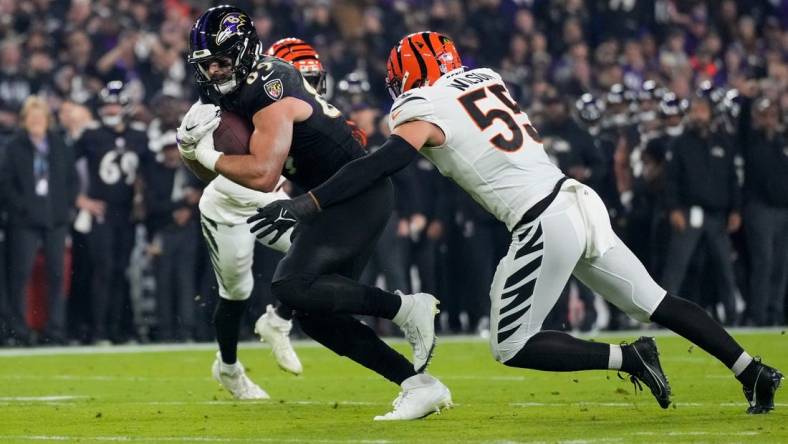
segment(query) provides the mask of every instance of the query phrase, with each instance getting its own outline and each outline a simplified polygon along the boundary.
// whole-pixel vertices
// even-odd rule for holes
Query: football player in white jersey
[[[450,38],[430,31],[407,35],[392,50],[388,60],[387,86],[395,99],[390,115],[391,137],[377,152],[348,163],[329,180],[293,201],[277,201],[262,209],[249,222],[258,222],[253,229],[277,232],[288,229],[294,224],[276,217],[284,210],[298,221],[350,197],[407,165],[420,152],[509,228],[513,238],[508,252],[499,264],[491,288],[491,349],[496,360],[508,366],[551,371],[614,369],[630,373],[632,382],[646,384],[663,409],[670,404],[670,387],[661,367],[654,339],[643,337],[630,344],[616,345],[581,340],[563,332],[542,330],[543,321],[554,305],[571,274],[637,320],[661,324],[705,349],[734,372],[750,405],[747,413],[765,413],[774,408],[774,395],[783,374],[751,357],[736,341],[697,304],[667,293],[652,279],[638,259],[613,232],[605,206],[592,189],[566,177],[549,160],[528,117],[511,98],[500,76],[488,68],[465,70]]]

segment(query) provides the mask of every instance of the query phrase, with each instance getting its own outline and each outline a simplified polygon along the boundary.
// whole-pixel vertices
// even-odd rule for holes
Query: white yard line
[[[59,442],[68,441],[125,442],[196,442],[219,443],[293,443],[336,444],[386,444],[408,441],[351,439],[344,440],[338,439],[320,439],[298,438],[285,439],[281,438],[236,438],[214,437],[173,436],[163,437],[119,436],[75,436],[53,435],[0,435],[0,440],[6,439],[10,440],[38,442],[43,441],[54,441]],[[508,440],[480,441],[456,440],[457,443],[476,442],[484,444],[546,444],[550,443],[567,444],[593,444],[616,443],[624,441],[624,438],[592,438],[590,439],[582,439],[551,441],[530,441]]]
[[[49,435],[0,435],[0,441],[9,440],[32,441],[65,441],[69,442],[84,441],[111,442],[204,442],[231,443],[322,443],[331,444],[335,443],[340,444],[350,443],[357,444],[386,444],[394,442],[387,440],[364,440],[350,439],[346,440],[334,439],[320,439],[296,438],[292,439],[274,438],[235,438],[213,437],[187,436],[150,437],[132,436],[79,436]]]
[[[657,432],[644,431],[642,432],[634,432],[633,435],[642,436],[756,436],[760,434],[760,432],[754,431],[730,432],[699,431],[679,431]]]
[[[351,400],[327,400],[323,401],[315,400],[294,400],[270,399],[268,400],[242,400],[178,401],[113,401],[112,404],[123,405],[133,404],[138,405],[147,405],[162,406],[171,405],[175,406],[192,405],[253,405],[257,404],[288,405],[361,406],[389,406],[391,402],[378,402]],[[37,404],[58,405],[79,405],[78,401],[91,398],[87,396],[20,396],[16,397],[0,397],[0,405],[33,405]]]
[[[85,381],[103,381],[112,382],[117,381],[140,382],[165,381],[212,381],[212,377],[159,377],[137,376],[95,375],[84,375],[62,374],[57,375],[5,374],[0,374],[0,380],[37,380],[46,379],[50,380]],[[525,381],[529,379],[524,376],[462,375],[442,376],[444,380],[469,380],[509,382],[514,381]],[[266,374],[254,375],[265,381],[276,380],[293,380],[295,376],[279,372],[272,374]],[[311,374],[306,376],[301,376],[296,380],[318,380],[322,379],[331,380],[336,379],[336,375],[319,375]],[[380,376],[359,376],[358,379],[375,380],[380,380]],[[606,378],[584,378],[584,380],[596,379],[601,380]]]
[[[273,405],[360,406],[388,406],[389,402],[382,402],[351,400],[291,400],[274,398],[267,400],[209,400],[179,401],[112,401],[112,404],[123,405],[133,404],[138,405],[166,406],[201,405],[264,405],[268,404]],[[0,405],[32,405],[37,404],[60,405],[76,405],[91,397],[78,395],[51,395],[47,396],[34,396],[0,397]],[[513,407],[523,408],[544,407],[602,407],[631,408],[638,401],[634,399],[630,401],[609,402],[587,401],[559,402],[540,402],[534,401],[512,402],[507,405]],[[747,404],[743,401],[739,403],[733,402],[716,403],[694,402],[675,402],[677,408],[694,407],[716,407],[745,408]],[[454,403],[454,407],[470,407],[472,404]],[[775,407],[788,407],[788,403],[775,403]]]
[[[596,402],[592,401],[586,402],[581,401],[573,402],[519,402],[509,403],[509,406],[526,408],[533,407],[627,407],[631,407],[635,404],[634,400],[630,402]],[[727,407],[746,408],[747,404],[743,401],[739,403],[728,402],[724,403],[681,402],[675,402],[677,408],[692,407]],[[775,407],[788,407],[788,403],[775,403]]]
[[[290,400],[270,399],[268,400],[228,400],[206,401],[138,401],[124,402],[123,404],[163,405],[235,405],[258,404],[295,405],[323,405],[327,406],[340,405],[373,406],[381,406],[390,405],[390,403],[347,400],[329,401],[305,400]]]
[[[203,351],[215,351],[217,346],[213,343],[194,343],[192,344],[136,344],[109,346],[42,347],[38,348],[18,348],[0,349],[0,358],[7,357],[51,355],[107,354],[152,352]],[[614,337],[631,337],[643,335],[659,337],[677,336],[668,330],[644,330],[611,331],[601,332],[591,335],[577,335],[582,338],[597,338],[602,339]],[[771,327],[769,328],[734,328],[727,330],[735,335],[742,335],[772,333],[780,333],[786,331],[786,327]],[[489,341],[476,335],[456,335],[452,336],[439,337],[439,343],[453,343],[472,342],[485,343]],[[264,349],[271,348],[266,344],[256,341],[241,342],[241,347],[247,349]],[[311,340],[294,340],[293,342],[296,348],[313,348],[322,346]],[[391,343],[405,343],[404,339],[397,337],[392,337],[384,339]]]
[[[50,396],[28,396],[6,397],[0,397],[0,402],[33,402],[40,401],[38,402],[68,401],[80,399],[85,399],[89,397],[85,396],[79,396],[57,395],[52,395]]]
[[[22,375],[16,374],[10,374],[6,375],[0,375],[0,380],[40,380],[45,379],[49,380],[86,381],[107,381],[111,382],[118,381],[140,382],[161,381],[208,381],[213,379],[209,377],[198,378],[194,377],[190,378],[182,377],[152,377],[130,376],[91,375],[71,375],[67,374],[53,375],[32,375],[26,374]],[[266,377],[266,379],[278,379],[276,378]]]

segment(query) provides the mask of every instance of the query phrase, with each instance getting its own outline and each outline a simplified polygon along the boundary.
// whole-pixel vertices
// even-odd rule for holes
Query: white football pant
[[[490,291],[491,305],[491,350],[496,360],[506,362],[517,354],[531,337],[541,330],[543,322],[557,301],[571,274],[594,291],[632,317],[642,322],[648,322],[651,315],[667,293],[652,278],[639,260],[613,232],[603,203],[593,190],[574,181],[574,190],[567,190],[566,185],[545,211],[533,221],[515,229],[508,252],[498,265]]]
[[[213,269],[217,279],[220,297],[230,300],[245,300],[249,298],[254,284],[252,269],[253,256],[256,238],[254,234],[250,232],[250,225],[245,223],[236,225],[221,224],[201,216],[202,233],[207,243]],[[291,229],[271,246],[264,240],[260,240],[261,244],[280,252],[286,252],[290,246]],[[270,239],[271,235],[265,239]]]

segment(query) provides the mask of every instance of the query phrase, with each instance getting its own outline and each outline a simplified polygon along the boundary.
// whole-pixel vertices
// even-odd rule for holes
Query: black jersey
[[[88,186],[87,195],[91,198],[104,201],[110,205],[116,206],[131,207],[134,194],[134,185],[141,163],[146,161],[150,153],[148,146],[147,136],[142,132],[128,128],[119,133],[104,126],[91,129],[87,129],[77,141],[75,145],[75,153],[77,158],[83,158],[87,159],[88,179]]]
[[[253,116],[261,109],[285,97],[294,97],[304,101],[311,105],[313,113],[307,120],[295,123],[289,155],[283,169],[282,174],[301,188],[308,190],[317,186],[329,178],[344,165],[354,159],[363,156],[365,152],[353,135],[352,131],[339,111],[317,94],[315,90],[303,78],[299,71],[290,64],[278,58],[263,56],[244,82],[237,90],[230,94],[220,97],[216,94],[210,94],[212,102],[217,104],[224,110],[230,111],[249,120],[250,124]]]

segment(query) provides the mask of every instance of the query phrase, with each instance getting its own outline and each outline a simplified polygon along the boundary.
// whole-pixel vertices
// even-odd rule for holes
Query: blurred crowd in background
[[[327,97],[367,134],[370,151],[381,145],[387,134],[386,115],[391,102],[383,85],[389,49],[405,34],[429,28],[454,38],[465,66],[497,69],[540,133],[549,154],[565,173],[594,187],[605,200],[616,230],[667,290],[699,302],[727,325],[768,326],[785,324],[788,265],[788,147],[785,124],[788,113],[788,0],[227,0],[251,13],[264,48],[282,37],[298,36],[315,46],[329,72]],[[210,316],[218,294],[196,215],[202,185],[181,166],[173,135],[182,115],[196,97],[191,69],[186,63],[187,34],[198,13],[220,2],[169,0],[0,0],[0,213],[0,338],[9,345],[211,340]],[[488,289],[498,260],[504,255],[509,241],[506,229],[423,159],[397,175],[398,209],[364,277],[366,282],[406,292],[419,289],[436,294],[442,302],[441,332],[487,333]],[[635,325],[576,281],[572,280],[544,328],[583,330],[629,328]],[[270,301],[268,286],[278,255],[260,246],[254,261],[257,281],[247,322],[252,323]],[[390,332],[387,322],[377,328]]]

